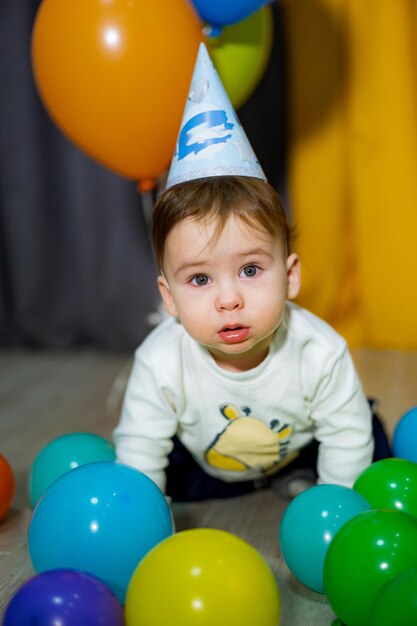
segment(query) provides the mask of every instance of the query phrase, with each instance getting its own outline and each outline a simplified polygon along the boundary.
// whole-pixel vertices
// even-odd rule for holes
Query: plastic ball
[[[402,416],[397,423],[393,433],[392,445],[393,455],[396,457],[405,459],[417,463],[417,407],[413,407]]]
[[[377,509],[388,508],[396,509],[408,513],[417,517],[417,464],[403,459],[390,458],[378,461],[369,466],[357,479],[352,488],[368,500],[372,507]]]
[[[80,432],[82,433],[70,433],[56,438],[49,442],[38,454],[32,464],[29,476],[28,487],[29,501],[33,508],[48,486],[66,472],[86,463],[115,460],[115,450],[113,444],[102,437],[95,434]]]
[[[396,576],[383,587],[376,597],[375,601],[371,609],[369,626],[412,626],[417,624],[417,569],[412,569]]]
[[[114,594],[98,579],[87,574],[71,570],[55,570],[39,574],[30,579],[19,588],[8,604],[4,617],[3,626],[24,626],[29,624],[47,626],[124,626],[124,620],[122,606]]]
[[[4,519],[9,509],[13,499],[15,487],[14,474],[8,462],[4,456],[0,455],[0,521]]]
[[[308,587],[320,593],[324,593],[323,574],[324,561],[330,544],[336,532],[351,518],[371,508],[368,502],[358,493],[346,487],[338,485],[318,485],[305,491],[292,500],[285,511],[281,522],[279,535],[281,551],[288,567],[298,580]]]
[[[141,472],[127,466],[108,462],[99,462],[84,465],[64,474],[47,489],[34,510],[29,524],[28,537],[29,554],[36,572],[66,568],[85,571],[96,576],[111,588],[123,603],[129,581],[138,563],[149,550],[172,533],[172,519],[170,510],[164,496],[154,482]]]
[[[397,575],[417,566],[417,519],[410,515],[396,510],[371,510],[360,514],[351,519],[338,531],[329,547],[324,566],[324,586],[330,605],[341,620],[350,626],[369,626],[371,609],[378,594],[385,585]]]
[[[183,626],[212,626],[217,623],[229,626],[278,626],[280,614],[280,601],[278,587],[269,566],[260,554],[248,543],[228,532],[212,529],[195,529],[180,532],[167,539],[150,551],[137,568],[130,582],[126,598],[125,616],[127,626],[160,626],[164,624],[177,624]]]

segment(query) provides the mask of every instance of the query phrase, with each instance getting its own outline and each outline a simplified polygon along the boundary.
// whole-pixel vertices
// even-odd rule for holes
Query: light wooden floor
[[[27,555],[26,532],[30,513],[26,489],[28,472],[35,456],[49,440],[66,432],[89,431],[109,438],[116,423],[125,381],[131,361],[127,355],[114,355],[87,351],[59,353],[40,351],[0,352],[0,451],[8,460],[14,472],[17,486],[13,505],[7,517],[0,525],[0,618],[9,599],[18,585],[34,574]],[[281,558],[277,539],[279,523],[286,504],[270,491],[263,491],[252,495],[227,501],[213,501],[189,505],[175,505],[174,514],[178,530],[197,527],[221,528],[234,533],[253,544],[266,559],[275,573],[280,590],[282,603],[281,624],[292,626],[330,626],[334,616],[324,597],[305,588],[290,574]],[[399,417],[408,409],[417,404],[417,353],[359,350],[353,356],[361,376],[366,394],[378,398],[387,429],[391,433]]]

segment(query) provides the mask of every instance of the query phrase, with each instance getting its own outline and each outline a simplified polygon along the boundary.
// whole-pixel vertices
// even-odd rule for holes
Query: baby
[[[373,460],[374,443],[371,408],[364,394],[345,341],[330,326],[293,302],[300,290],[300,261],[293,249],[292,234],[278,195],[267,181],[249,146],[242,150],[243,129],[230,111],[214,116],[212,104],[205,119],[201,112],[201,96],[197,103],[191,99],[192,110],[186,113],[166,190],[158,199],[153,214],[153,242],[159,270],[158,285],[169,318],[153,330],[137,351],[126,394],[120,422],[114,433],[118,461],[142,470],[173,500],[190,500],[237,495],[279,482],[298,471],[308,469],[312,481],[350,485]],[[237,164],[222,166],[222,158],[233,140],[239,157]],[[228,120],[225,124],[206,130],[212,120]],[[191,141],[198,142],[193,150],[180,150]],[[206,97],[208,89],[192,90]],[[193,168],[189,173],[185,152]],[[205,70],[212,68],[204,56]],[[214,161],[210,170],[207,159]]]

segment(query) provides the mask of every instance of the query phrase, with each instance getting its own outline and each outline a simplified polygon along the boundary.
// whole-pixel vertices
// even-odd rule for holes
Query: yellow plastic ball
[[[210,626],[217,624],[227,626],[275,626],[279,625],[280,609],[279,590],[272,572],[263,557],[249,544],[231,533],[213,529],[194,529],[177,533],[158,544],[142,560],[135,571],[129,584],[126,598],[125,615],[127,626]]]

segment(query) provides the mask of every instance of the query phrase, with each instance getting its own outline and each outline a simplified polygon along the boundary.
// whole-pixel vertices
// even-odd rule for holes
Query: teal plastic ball
[[[287,566],[297,579],[312,590],[324,593],[323,573],[324,563],[329,546],[334,536],[343,526],[346,522],[355,516],[371,508],[366,499],[358,493],[347,487],[331,484],[315,486],[305,491],[292,500],[285,511],[281,522],[279,535],[281,551]]]
[[[83,432],[64,434],[52,440],[38,453],[31,466],[28,483],[28,494],[31,507],[33,508],[46,489],[58,478],[67,472],[86,463],[115,460],[115,450],[113,444],[99,435]]]

